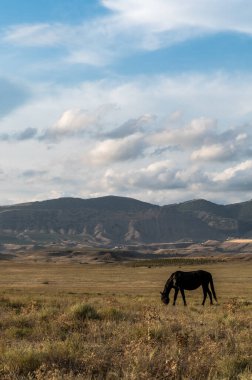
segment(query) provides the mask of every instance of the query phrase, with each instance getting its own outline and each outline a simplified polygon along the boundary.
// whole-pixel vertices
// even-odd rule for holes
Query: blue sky
[[[74,24],[85,21],[89,18],[97,17],[106,13],[106,8],[102,7],[100,2],[95,0],[42,0],[38,1],[28,0],[23,1],[13,0],[1,0],[1,9],[2,11],[0,17],[1,25],[5,26],[24,23],[57,22],[66,22],[74,25]]]
[[[110,194],[128,196],[155,203],[164,204],[198,198],[204,198],[220,203],[236,202],[251,199],[252,177],[251,119],[252,115],[252,3],[247,0],[189,0],[185,2],[180,0],[51,0],[2,0],[0,4],[0,136],[1,154],[0,158],[1,204],[38,200],[63,196],[90,197]]]

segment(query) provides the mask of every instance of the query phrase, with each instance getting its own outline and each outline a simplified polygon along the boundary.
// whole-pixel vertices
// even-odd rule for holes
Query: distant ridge
[[[185,241],[193,241],[200,242],[208,240],[223,240],[229,238],[252,238],[252,201],[226,205],[219,205],[203,199],[192,200],[181,203],[162,206],[154,205],[131,198],[108,195],[103,197],[87,199],[75,198],[63,198],[5,206],[0,207],[0,244],[9,243],[25,244],[34,243],[47,243],[67,241],[90,245],[107,246],[164,242]]]

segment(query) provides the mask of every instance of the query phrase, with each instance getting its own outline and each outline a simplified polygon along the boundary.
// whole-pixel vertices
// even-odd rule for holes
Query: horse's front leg
[[[185,306],[187,306],[185,297],[185,293],[183,288],[180,288],[180,291],[183,299],[184,305]]]
[[[174,298],[173,305],[174,306],[175,306],[178,293],[179,289],[177,288],[175,288]]]

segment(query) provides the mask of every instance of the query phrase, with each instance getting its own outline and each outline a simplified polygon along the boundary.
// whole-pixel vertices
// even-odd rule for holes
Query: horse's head
[[[170,300],[169,299],[168,293],[167,295],[165,292],[160,292],[161,296],[161,301],[166,305],[168,305]]]

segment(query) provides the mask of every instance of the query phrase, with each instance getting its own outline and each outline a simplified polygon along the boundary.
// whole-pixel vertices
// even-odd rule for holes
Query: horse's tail
[[[213,296],[216,301],[217,301],[217,297],[215,292],[213,280],[211,274],[210,277],[210,285]]]

